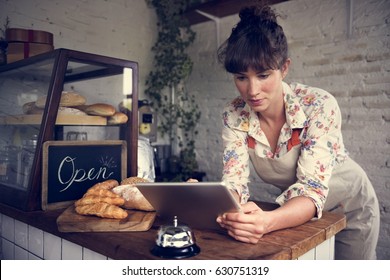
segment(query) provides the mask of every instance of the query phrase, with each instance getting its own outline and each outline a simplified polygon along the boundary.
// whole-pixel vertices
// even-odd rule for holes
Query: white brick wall
[[[288,38],[292,63],[287,81],[297,81],[329,90],[337,99],[343,115],[343,129],[345,144],[351,155],[367,172],[373,183],[380,201],[381,215],[381,229],[378,247],[378,259],[390,259],[390,151],[389,147],[390,141],[390,78],[389,74],[390,62],[390,22],[389,18],[390,8],[390,1],[382,0],[371,1],[361,0],[342,1],[338,0],[291,0],[274,6],[281,15],[280,22],[284,29]],[[207,180],[220,180],[222,167],[221,122],[221,110],[226,101],[237,94],[231,79],[216,62],[216,26],[212,21],[193,26],[198,36],[190,51],[195,64],[194,70],[188,82],[188,89],[197,96],[203,112],[199,127],[200,133],[196,144],[198,159],[203,170],[207,170]],[[260,181],[252,175],[252,185],[263,185],[262,190],[253,191],[254,196],[263,200],[273,201],[279,190]],[[233,15],[220,20],[220,34],[221,42],[225,40],[238,20],[238,15]],[[348,26],[349,2],[352,2],[352,25]]]
[[[7,15],[11,22],[9,27],[42,30],[54,33],[54,48],[66,48],[136,61],[139,62],[140,78],[140,92],[143,92],[145,76],[149,73],[153,59],[150,50],[156,38],[155,25],[155,14],[153,10],[148,8],[145,0],[134,0],[130,1],[116,0],[70,0],[66,1],[56,0],[0,0],[0,25],[2,29]]]

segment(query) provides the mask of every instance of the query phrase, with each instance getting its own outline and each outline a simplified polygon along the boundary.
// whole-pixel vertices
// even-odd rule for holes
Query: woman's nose
[[[258,81],[254,79],[250,79],[248,85],[248,89],[247,91],[248,95],[253,96],[257,96],[261,91],[261,85]]]

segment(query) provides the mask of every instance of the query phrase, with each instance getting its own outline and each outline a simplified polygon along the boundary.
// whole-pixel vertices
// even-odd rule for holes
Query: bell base
[[[188,258],[197,255],[200,251],[200,247],[195,244],[192,245],[187,247],[182,248],[166,247],[161,247],[157,245],[156,245],[151,249],[151,253],[157,257],[173,259],[179,259]]]

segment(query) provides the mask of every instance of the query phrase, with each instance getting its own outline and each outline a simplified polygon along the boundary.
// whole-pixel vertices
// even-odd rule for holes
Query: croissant
[[[125,202],[124,198],[117,196],[119,197],[110,197],[102,196],[86,195],[88,196],[84,196],[80,199],[75,202],[75,206],[77,207],[82,205],[93,204],[97,203],[102,202],[109,204],[118,206],[122,206]]]
[[[125,219],[128,215],[127,211],[126,211],[118,206],[102,202],[97,202],[99,203],[77,206],[75,209],[78,214],[85,215],[95,215],[104,218]]]
[[[121,197],[120,196],[112,191],[107,189],[97,188],[91,188],[87,190],[87,192],[83,195],[86,196],[99,196],[115,198]]]

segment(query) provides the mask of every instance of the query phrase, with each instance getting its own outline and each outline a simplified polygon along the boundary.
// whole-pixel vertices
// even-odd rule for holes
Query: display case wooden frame
[[[139,71],[137,62],[120,59],[67,49],[58,49],[53,51],[9,64],[0,67],[0,78],[3,72],[25,67],[34,63],[48,59],[54,59],[54,65],[48,89],[46,104],[42,118],[40,122],[41,127],[39,132],[36,150],[30,175],[30,178],[27,190],[21,190],[17,188],[11,188],[8,186],[0,183],[0,202],[7,204],[26,211],[41,210],[42,172],[42,148],[44,142],[54,140],[56,121],[62,91],[65,83],[70,82],[110,76],[122,74],[124,68],[128,68],[132,69],[132,85],[131,96],[127,97],[132,99],[131,106],[131,110],[127,110],[128,120],[127,124],[120,125],[120,136],[118,140],[123,140],[127,141],[127,176],[136,176],[137,172],[138,123],[138,79]],[[99,66],[94,69],[83,71],[76,73],[67,73],[67,68],[69,61]],[[5,124],[0,121],[0,125]],[[14,125],[18,125],[16,120]]]

